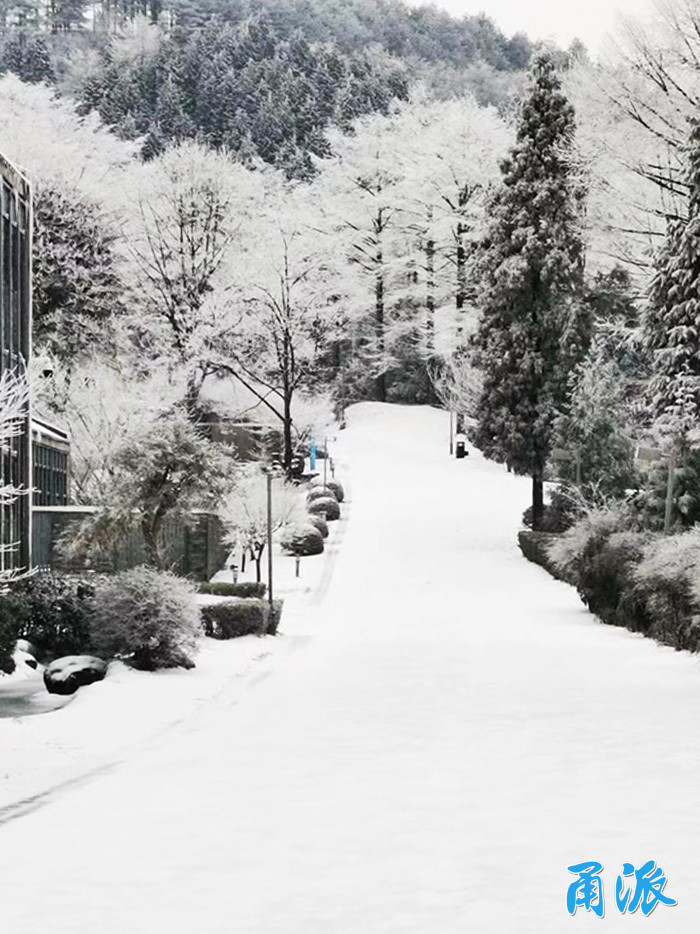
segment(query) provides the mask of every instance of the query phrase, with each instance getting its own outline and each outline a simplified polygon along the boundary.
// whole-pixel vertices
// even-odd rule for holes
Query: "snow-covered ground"
[[[283,621],[282,651],[238,690],[223,689],[148,745],[143,743],[120,765],[53,796],[0,828],[0,877],[3,896],[2,929],[18,934],[93,934],[416,934],[542,934],[601,924],[612,931],[642,926],[673,933],[696,931],[700,911],[700,802],[700,661],[627,632],[602,626],[586,613],[573,590],[521,559],[514,537],[530,486],[474,454],[462,461],[448,458],[448,416],[431,410],[364,404],[354,408],[338,445],[339,473],[351,489],[347,528],[334,570],[328,561],[316,588]],[[639,865],[651,857],[664,869],[676,908],[658,907],[650,917],[617,913],[613,885],[624,861]],[[566,913],[567,865],[588,860],[604,863],[606,917]],[[62,711],[30,719],[36,722],[73,715],[80,699]]]

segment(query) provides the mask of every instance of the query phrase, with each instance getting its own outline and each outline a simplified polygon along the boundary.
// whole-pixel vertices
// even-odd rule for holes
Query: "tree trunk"
[[[256,582],[259,583],[261,582],[261,562],[264,551],[265,545],[263,544],[261,545],[256,545],[255,547],[254,558],[256,566]]]
[[[426,244],[426,347],[428,358],[434,353],[435,316],[435,243],[429,232]],[[428,210],[428,225],[432,224],[432,209]]]
[[[283,427],[284,441],[284,466],[286,475],[288,480],[292,479],[293,446],[292,433],[291,399],[285,395],[284,406],[284,423]]]
[[[384,371],[385,333],[385,303],[384,286],[383,253],[380,245],[378,246],[376,257],[375,292],[375,323],[377,342],[379,372],[376,378],[375,384],[377,400],[381,402],[386,402],[386,376]]]
[[[160,569],[163,567],[163,558],[161,548],[160,536],[162,522],[158,517],[144,517],[141,521],[141,528],[144,541],[145,554],[147,562],[150,566]]]
[[[544,514],[543,481],[541,475],[534,474],[532,478],[532,527],[533,531],[538,531],[542,525]]]
[[[462,311],[466,301],[466,250],[464,244],[464,226],[460,221],[457,226],[456,281],[457,286],[456,295],[456,307],[458,311]],[[459,330],[462,331],[462,323],[460,317]]]

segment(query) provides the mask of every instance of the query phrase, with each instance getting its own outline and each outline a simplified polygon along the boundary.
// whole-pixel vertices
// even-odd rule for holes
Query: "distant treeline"
[[[446,62],[459,67],[481,60],[499,70],[520,70],[526,67],[532,52],[532,44],[523,33],[507,38],[485,14],[456,18],[429,5],[413,8],[397,0],[165,0],[103,0],[97,4],[89,0],[0,0],[0,26],[34,26],[51,33],[83,30],[114,31],[124,22],[143,14],[155,22],[160,18],[188,27],[202,26],[213,18],[235,26],[254,16],[262,14],[270,21],[277,35],[284,40],[300,31],[309,42],[333,42],[346,51],[362,49],[378,43],[390,54],[404,58],[418,58],[428,62]]]

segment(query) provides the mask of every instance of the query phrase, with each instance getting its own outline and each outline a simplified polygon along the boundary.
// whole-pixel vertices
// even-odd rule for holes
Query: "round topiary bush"
[[[334,493],[327,487],[321,487],[313,487],[307,494],[307,503],[311,503],[318,499],[325,498],[332,498],[337,500]]]
[[[94,652],[103,658],[121,658],[136,668],[151,671],[162,668],[183,667],[188,668],[195,667],[192,658],[196,651],[197,638],[201,631],[200,612],[195,600],[195,590],[191,583],[170,573],[143,566],[105,578],[97,583],[90,621],[91,641]]]
[[[333,494],[339,503],[343,502],[345,498],[344,489],[341,483],[334,479],[328,479],[325,484],[326,489],[333,493]],[[322,477],[316,477],[311,482],[312,489],[324,488],[324,485]]]
[[[281,540],[281,545],[284,551],[293,556],[307,556],[321,554],[325,548],[321,531],[311,523],[292,527],[286,530]]]
[[[307,518],[309,523],[319,530],[324,539],[328,537],[329,531],[327,522],[322,515],[309,514]]]
[[[340,508],[337,500],[333,497],[326,496],[312,501],[307,505],[307,511],[312,514],[325,513],[325,516],[328,521],[333,521],[340,518]]]

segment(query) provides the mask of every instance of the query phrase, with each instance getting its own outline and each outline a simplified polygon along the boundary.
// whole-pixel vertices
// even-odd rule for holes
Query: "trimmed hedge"
[[[518,538],[523,555],[547,570],[555,577],[575,586],[583,603],[604,623],[621,627],[640,633],[679,650],[700,651],[700,530],[691,530],[680,535],[668,536],[624,529],[624,518],[612,510],[601,510],[585,517],[564,534],[520,532]]]
[[[322,515],[308,514],[307,519],[308,524],[316,528],[321,534],[324,539],[328,537],[329,533],[329,530],[327,522]]]
[[[530,530],[520,530],[518,534],[518,543],[521,551],[526,559],[542,567],[557,579],[565,581],[566,577],[558,570],[549,556],[549,547],[558,536],[552,533],[544,532],[534,532]]]
[[[325,485],[325,489],[329,490],[335,497],[339,503],[343,502],[345,498],[344,488],[340,482],[334,479],[327,479]],[[311,483],[312,489],[324,488],[323,480],[320,476],[312,480]]]
[[[211,582],[199,584],[199,593],[228,597],[255,598],[263,598],[267,590],[267,584],[260,582],[243,582],[239,583],[227,582]]]
[[[340,508],[336,499],[329,497],[322,497],[307,504],[307,511],[312,514],[325,513],[327,521],[332,521],[340,519]]]
[[[330,498],[337,501],[337,497],[335,495],[328,487],[318,486],[310,488],[307,494],[307,503],[311,503],[319,499]]]
[[[280,542],[282,549],[293,556],[310,556],[320,554],[324,551],[324,544],[322,532],[312,524],[292,527],[286,530]]]
[[[252,634],[265,634],[275,635],[282,615],[283,600],[273,600],[272,614],[270,614],[269,603],[265,600],[253,598],[241,598],[224,601],[201,607],[202,623],[205,635],[217,639],[225,640]]]

